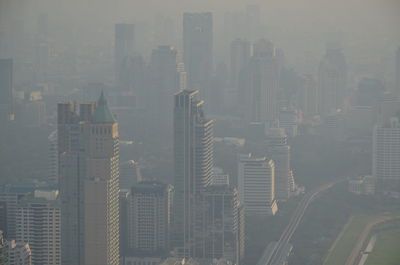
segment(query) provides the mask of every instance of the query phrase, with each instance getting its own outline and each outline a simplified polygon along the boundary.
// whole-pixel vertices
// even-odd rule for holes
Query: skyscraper
[[[12,118],[11,116],[13,112],[13,59],[0,59],[0,120],[8,120]]]
[[[262,39],[256,42],[254,46],[254,53],[246,69],[246,72],[242,78],[244,78],[243,83],[245,87],[241,91],[239,98],[244,101],[241,104],[244,118],[248,123],[253,122],[260,122],[270,126],[277,122],[278,116],[278,94],[277,96],[279,85],[279,64],[275,54],[275,50],[274,45],[270,42]]]
[[[373,176],[376,177],[378,192],[386,192],[391,191],[400,192],[400,163],[399,165],[400,157],[400,127],[399,118],[395,117],[381,125],[377,125],[374,129],[373,138]]]
[[[267,156],[274,161],[275,169],[275,195],[277,200],[287,200],[290,196],[294,188],[293,185],[292,174],[290,166],[290,147],[287,143],[287,136],[283,128],[269,128],[267,132],[266,151]]]
[[[205,13],[184,13],[183,18],[183,56],[185,68],[187,72],[188,84],[188,89],[195,89],[200,91],[205,100],[209,99],[207,91],[213,69],[213,18],[212,13],[207,12]]]
[[[329,115],[339,109],[342,109],[344,105],[344,101],[347,93],[347,66],[345,57],[340,47],[334,44],[328,44],[327,47],[326,53],[319,65],[318,74],[318,87],[319,103],[318,107],[320,115],[325,116]]]
[[[149,257],[162,256],[168,253],[170,220],[171,216],[172,196],[173,190],[171,186],[159,182],[149,181],[143,181],[133,186],[128,199],[128,229],[129,233],[128,238],[129,246],[134,256],[138,256],[149,255]]]
[[[164,135],[172,130],[173,118],[173,103],[172,96],[179,91],[179,74],[177,68],[177,52],[175,48],[171,46],[159,46],[158,48],[153,50],[149,67],[150,83],[150,97],[148,103],[152,102],[150,109],[153,127],[161,131]]]
[[[60,227],[61,215],[59,202],[55,200],[48,200],[44,198],[34,197],[25,197],[19,204],[17,208],[16,219],[16,224],[17,228],[16,237],[16,242],[27,242],[32,252],[32,265],[61,265],[61,234]]]
[[[251,45],[249,41],[241,39],[236,39],[231,42],[230,49],[230,89],[227,93],[228,98],[228,102],[232,102],[236,107],[237,101],[238,103],[239,85],[240,76],[242,72],[247,65],[250,59],[251,53]]]
[[[205,188],[209,186],[212,180],[213,158],[213,121],[206,118],[203,111],[204,101],[197,100],[198,91],[193,91],[183,90],[175,95],[174,112],[174,168],[175,172],[174,215],[174,225],[172,237],[172,243],[174,247],[175,255],[183,257],[196,257],[195,249],[196,237],[203,237],[196,228],[200,225],[201,218],[197,218],[203,213],[197,209],[201,205],[202,193]]]
[[[397,96],[397,98],[400,98],[400,47],[398,47],[396,54],[396,59],[395,78],[396,78],[395,85],[395,93]]]
[[[115,48],[114,53],[115,75],[116,83],[118,86],[122,86],[121,79],[123,74],[124,64],[127,64],[126,60],[133,56],[134,54],[135,29],[135,27],[133,24],[115,24]],[[126,90],[128,88],[120,87],[118,88],[122,90]]]
[[[238,179],[239,199],[244,204],[246,215],[262,215],[266,216],[275,214],[277,210],[277,205],[275,199],[275,166],[273,161],[265,157],[259,158],[255,157],[250,154],[246,155],[240,155],[238,163]]]
[[[58,103],[58,142],[60,181],[60,193],[62,212],[62,263],[73,265],[82,264],[119,265],[119,172],[118,168],[119,162],[119,143],[118,124],[111,113],[102,93],[97,103],[79,103],[79,115],[77,111],[78,105],[73,103]]]

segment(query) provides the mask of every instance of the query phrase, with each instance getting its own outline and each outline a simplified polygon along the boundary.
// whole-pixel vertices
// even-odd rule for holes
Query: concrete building
[[[243,86],[245,87],[239,95],[239,98],[243,101],[239,103],[239,108],[242,108],[243,116],[247,123],[254,122],[259,122],[263,123],[267,126],[271,126],[278,121],[278,104],[279,74],[280,70],[278,58],[275,55],[275,48],[273,44],[266,40],[263,39],[258,41],[254,45],[254,54],[252,56],[243,76]]]
[[[360,178],[354,179],[349,180],[348,185],[349,192],[351,192],[360,195],[373,195],[375,194],[376,182],[376,178],[372,176],[361,176]]]
[[[238,163],[238,178],[239,200],[244,204],[246,215],[264,215],[266,216],[275,214],[277,210],[277,206],[275,198],[275,166],[273,161],[265,157],[261,158],[254,157],[250,154],[245,155],[240,155]]]
[[[172,138],[173,112],[174,104],[172,99],[173,95],[179,92],[179,74],[177,68],[177,52],[175,48],[171,46],[158,46],[158,48],[153,50],[149,66],[149,90],[148,92],[149,96],[147,100],[150,112],[149,118],[151,121],[150,126],[155,130],[167,138]]]
[[[291,195],[294,190],[294,183],[293,176],[291,171],[290,162],[290,147],[287,143],[287,136],[282,128],[271,128],[267,130],[266,147],[266,153],[269,159],[271,159],[274,161],[275,171],[275,196],[277,200],[287,200]]]
[[[122,79],[124,64],[128,58],[130,58],[134,55],[135,43],[135,25],[131,24],[115,24],[115,42],[114,55],[115,73],[115,77],[116,83],[120,90],[128,90],[128,87],[122,87]]]
[[[62,214],[62,263],[66,265],[119,265],[119,137],[118,124],[109,109],[103,93],[97,102],[74,104],[76,103],[58,103],[58,143],[60,187],[60,195]],[[79,114],[77,111],[79,105]]]
[[[323,58],[320,63],[318,71],[318,90],[319,100],[318,111],[321,116],[325,116],[337,111],[339,109],[343,109],[345,98],[347,94],[347,66],[344,54],[338,45],[332,44],[328,44],[325,56]]]
[[[55,200],[47,200],[39,197],[27,196],[18,204],[16,216],[16,242],[27,242],[32,252],[32,265],[61,265],[61,214],[59,202]]]
[[[400,127],[399,118],[394,117],[382,124],[375,126],[373,134],[373,176],[376,177],[377,183],[377,191],[382,193],[391,192],[400,192]]]
[[[13,119],[13,59],[0,59],[0,121],[11,120]]]
[[[210,79],[213,72],[213,15],[209,11],[204,13],[184,13],[183,18],[183,58],[185,67],[187,74],[188,89],[195,90],[199,90],[203,98],[207,101],[209,100],[208,91]]]
[[[195,246],[197,236],[202,237],[202,235],[196,232],[196,224],[200,219],[198,215],[202,212],[196,209],[201,203],[201,194],[204,189],[211,184],[214,163],[213,162],[213,121],[206,118],[203,109],[204,101],[196,99],[199,91],[192,91],[184,90],[175,95],[174,120],[174,165],[175,175],[174,186],[175,190],[174,197],[174,221],[171,241],[172,240],[175,255],[182,257],[196,257]]]
[[[400,99],[400,47],[398,47],[396,54],[396,58],[395,78],[395,93],[393,94],[397,95],[397,98]]]
[[[135,256],[162,257],[168,253],[169,245],[169,235],[171,219],[171,212],[173,188],[169,185],[153,181],[142,181],[133,186],[128,197],[128,234],[129,256]]]
[[[211,183],[212,186],[229,186],[229,175],[225,173],[224,173],[222,169],[217,167],[214,167],[213,170],[213,175]]]
[[[5,264],[9,265],[33,265],[32,260],[32,255],[31,250],[28,244],[24,243],[17,244],[14,239],[13,241],[8,242],[7,247],[8,247],[7,254],[8,263]],[[0,264],[2,264],[1,262],[0,260]]]
[[[298,135],[298,130],[299,116],[297,110],[291,109],[281,109],[279,113],[279,127],[284,129],[285,134],[289,137],[292,138]]]
[[[240,264],[244,257],[245,245],[245,226],[244,209],[239,200],[239,195],[237,190],[229,187],[228,185],[212,186],[212,185],[208,187],[204,193],[203,207],[204,211],[204,222],[203,226],[204,236],[204,244],[198,244],[197,247],[199,247],[197,253],[203,253],[201,258],[212,259],[225,259],[230,261],[234,264]]]
[[[53,183],[58,183],[58,162],[58,155],[57,134],[57,130],[55,130],[49,135],[48,140],[48,180]]]

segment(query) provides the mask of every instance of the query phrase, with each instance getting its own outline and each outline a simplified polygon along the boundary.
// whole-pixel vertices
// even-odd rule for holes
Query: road
[[[306,193],[294,211],[289,223],[283,232],[280,238],[275,246],[272,251],[272,254],[264,261],[257,263],[260,265],[273,265],[282,254],[282,251],[285,245],[288,244],[301,221],[304,215],[307,208],[316,196],[342,181],[344,181],[340,180],[323,185],[312,190]]]

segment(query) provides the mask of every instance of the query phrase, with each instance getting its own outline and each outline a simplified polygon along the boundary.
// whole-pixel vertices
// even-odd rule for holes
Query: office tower
[[[127,189],[129,190],[133,185],[142,180],[142,178],[140,170],[140,166],[138,162],[133,160],[129,160],[120,163],[120,181],[119,181],[121,190],[122,189]]]
[[[213,156],[213,121],[206,118],[203,111],[204,101],[196,99],[198,91],[192,91],[184,90],[175,95],[174,120],[174,165],[175,175],[174,186],[175,190],[174,197],[174,226],[172,236],[172,243],[174,247],[175,255],[182,257],[193,257],[197,254],[194,251],[194,243],[199,242],[196,237],[202,237],[202,235],[196,232],[197,222],[201,222],[201,218],[197,218],[202,212],[196,209],[201,203],[201,193],[212,182]]]
[[[235,107],[238,102],[238,98],[240,86],[240,77],[243,73],[242,72],[249,62],[251,54],[251,45],[249,41],[241,39],[236,39],[231,42],[230,49],[230,88],[227,92],[228,102],[234,102],[232,103]]]
[[[369,106],[377,108],[380,101],[383,99],[385,91],[385,87],[383,82],[381,80],[373,78],[364,77],[358,82],[358,86],[355,92],[354,97],[354,106]]]
[[[55,130],[49,135],[48,140],[48,180],[53,183],[58,183],[58,157],[57,134],[57,130]]]
[[[396,77],[395,82],[395,93],[393,94],[397,95],[397,98],[400,99],[400,47],[398,47],[396,54],[396,64],[395,73]]]
[[[240,155],[238,163],[238,178],[239,200],[244,204],[246,215],[262,215],[266,216],[275,214],[277,210],[277,206],[275,198],[275,166],[273,161],[265,157],[257,158],[249,154],[247,155]]]
[[[381,193],[389,192],[391,191],[400,192],[400,168],[399,164],[400,158],[400,125],[398,117],[394,117],[384,123],[375,127],[373,135],[373,175],[377,180],[377,191]]]
[[[60,206],[57,200],[49,200],[34,196],[27,196],[17,205],[16,222],[17,229],[16,236],[16,242],[27,242],[32,252],[32,265],[61,265],[61,222],[61,215]]]
[[[204,223],[203,230],[205,234],[205,243],[197,245],[200,249],[198,252],[203,254],[202,258],[213,259],[225,259],[239,265],[244,256],[245,237],[244,236],[244,209],[239,200],[238,191],[226,185],[212,186],[211,184],[204,193],[203,206],[204,210]]]
[[[163,256],[168,253],[169,239],[169,226],[170,226],[172,195],[173,190],[171,186],[159,182],[151,181],[142,181],[133,186],[128,200],[128,232],[129,230],[128,241],[129,247],[133,256],[139,256],[148,255],[149,257],[156,256]]]
[[[5,204],[6,212],[6,216],[2,218],[6,218],[6,224],[7,230],[3,231],[5,237],[12,239],[16,239],[16,220],[17,206],[20,200],[33,190],[21,188],[16,188],[9,186],[4,186],[0,188],[0,203]]]
[[[194,90],[200,90],[201,95],[207,100],[209,99],[208,90],[209,83],[213,69],[213,18],[212,13],[206,12],[208,13],[184,13],[183,18],[183,56],[185,68],[187,72],[188,84],[188,88]]]
[[[5,201],[0,201],[0,231],[3,231],[1,232],[7,231],[7,205]]]
[[[319,101],[318,110],[320,115],[325,116],[337,111],[339,109],[343,109],[345,99],[347,92],[347,66],[345,57],[340,47],[330,43],[327,47],[326,53],[320,63],[318,71],[318,89]]]
[[[152,127],[153,128],[161,133],[166,137],[171,138],[173,119],[173,95],[179,91],[179,74],[177,70],[177,52],[175,48],[171,46],[159,46],[158,48],[153,50],[149,67],[150,85],[149,97],[147,101],[149,104],[148,106],[150,110],[149,117],[151,117]]]
[[[115,74],[115,78],[117,86],[121,86],[122,73],[124,66],[124,62],[127,63],[126,60],[134,55],[135,43],[134,45],[135,39],[135,26],[132,24],[115,24],[115,45],[114,54]],[[127,90],[127,88],[123,87],[118,88],[123,91]]]
[[[102,93],[98,101],[90,103],[58,103],[58,142],[60,181],[60,196],[62,212],[62,255],[63,264],[77,265],[82,264],[119,265],[119,181],[119,143],[118,124],[109,109]],[[76,111],[79,105],[79,113]]]
[[[128,253],[129,248],[128,241],[129,236],[128,235],[128,208],[129,204],[130,192],[128,189],[121,189],[119,193],[119,244],[120,258],[124,259],[124,258]],[[124,262],[121,263],[124,264]]]
[[[13,59],[0,59],[0,121],[8,120],[12,119],[13,107]]]
[[[245,88],[241,90],[239,97],[244,102],[241,104],[244,118],[247,123],[254,122],[260,122],[270,126],[276,123],[278,118],[278,99],[277,95],[279,86],[279,66],[278,61],[275,55],[275,50],[274,46],[271,42],[261,39],[254,44],[254,53],[246,69],[246,72],[243,77],[244,79]]]
[[[306,118],[313,118],[318,112],[318,101],[317,88],[317,84],[313,76],[311,75],[305,75],[301,77],[301,84],[296,94],[296,99],[298,108],[301,110]]]
[[[292,178],[290,166],[290,147],[287,143],[287,136],[283,128],[271,128],[267,130],[266,151],[268,157],[274,161],[275,169],[275,196],[277,200],[286,200],[290,197],[291,193],[294,189],[292,182]]]

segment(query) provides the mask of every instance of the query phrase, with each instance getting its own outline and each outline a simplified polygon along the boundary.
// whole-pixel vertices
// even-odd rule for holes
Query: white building
[[[47,200],[43,198],[31,197],[26,197],[17,205],[16,220],[16,238],[17,242],[27,242],[32,250],[32,265],[61,265],[61,236],[60,223],[61,219],[60,206],[56,200]]]
[[[271,128],[267,130],[266,152],[268,157],[274,161],[275,169],[275,196],[277,200],[287,200],[291,195],[294,190],[295,186],[293,175],[291,171],[290,162],[290,147],[287,143],[287,137],[283,128]]]
[[[349,180],[348,187],[349,192],[354,193],[360,195],[375,195],[376,178],[372,176],[363,176],[356,179],[353,179]]]
[[[390,192],[388,191],[400,192],[400,126],[399,119],[393,117],[387,122],[381,125],[377,125],[374,129],[373,138],[373,176],[377,178],[378,189],[382,192]]]
[[[245,155],[240,155],[238,166],[238,176],[239,198],[244,205],[246,214],[249,215],[273,215],[277,212],[277,207],[275,199],[275,166],[273,161],[265,157],[261,158],[255,158],[250,154]]]

